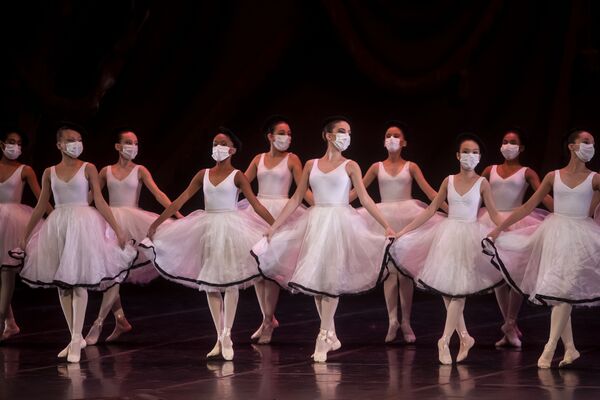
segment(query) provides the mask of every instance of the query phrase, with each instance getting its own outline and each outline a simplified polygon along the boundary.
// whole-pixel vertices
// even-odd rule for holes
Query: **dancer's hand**
[[[391,238],[395,237],[396,236],[396,232],[390,227],[387,227],[385,233],[386,237]]]
[[[146,236],[150,239],[153,240],[153,238],[156,232],[157,228],[154,224],[151,224],[148,231]]]
[[[24,251],[25,251],[26,247],[27,241],[25,237],[21,237],[18,243],[18,248]]]
[[[406,233],[404,230],[402,230],[395,235],[396,238],[400,238],[402,236]]]
[[[269,244],[274,233],[273,229],[271,228],[269,228],[269,229],[265,234],[264,236],[267,238],[267,241]]]
[[[498,236],[500,235],[501,231],[496,228],[497,229],[495,229],[489,233],[488,234],[486,237],[490,239],[493,242],[495,242]]]
[[[124,249],[127,243],[127,238],[124,233],[120,230],[116,233],[118,243],[121,249]]]

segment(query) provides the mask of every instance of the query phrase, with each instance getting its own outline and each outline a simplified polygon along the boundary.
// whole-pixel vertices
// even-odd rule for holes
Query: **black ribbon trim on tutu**
[[[257,262],[259,271],[262,277],[275,282],[281,287],[287,290],[296,290],[308,295],[316,295],[325,296],[333,298],[338,298],[341,296],[352,296],[365,294],[373,290],[390,275],[387,266],[387,261],[389,249],[396,238],[388,238],[388,243],[385,248],[383,258],[378,276],[373,286],[365,290],[359,292],[335,294],[316,290],[290,281],[288,284],[289,288],[283,287],[276,281],[266,276],[260,268],[260,262],[257,256],[251,251],[251,252]]]
[[[102,278],[99,283],[86,284],[80,283],[72,284],[57,280],[53,280],[52,282],[36,281],[28,279],[20,275],[22,281],[33,287],[52,288],[71,289],[79,287],[94,290],[102,285],[107,281],[113,281],[107,287],[96,291],[104,292],[116,285],[125,281],[128,276],[139,256],[139,252],[136,248],[136,254],[132,261],[129,264],[127,268],[122,270],[117,274],[115,276]],[[9,251],[9,255],[14,258],[21,260],[21,267],[23,266],[26,255],[26,251],[16,252]],[[122,274],[125,274],[121,282],[116,281]],[[136,242],[134,239],[131,239],[132,246],[135,246]]]
[[[402,275],[408,278],[410,278],[415,284],[415,279],[411,274],[406,271],[400,266],[397,264],[391,254],[388,251],[388,262],[391,263],[394,268]]]
[[[280,288],[291,292],[291,288],[282,285],[276,280],[266,275],[262,269],[260,267],[260,262],[259,257],[252,251],[254,250],[250,250],[250,253],[256,261],[258,270],[261,277],[266,280],[273,282]]]
[[[487,288],[480,290],[476,292],[464,294],[449,294],[441,291],[430,286],[423,281],[419,279],[418,282],[418,287],[422,288],[427,291],[444,297],[453,298],[463,298],[475,296],[484,295],[489,293],[497,287],[504,285],[504,279]]]
[[[587,303],[591,303],[600,302],[600,297],[585,299],[580,299],[576,300],[565,298],[540,294],[536,294],[532,297],[539,302],[531,300],[531,295],[522,291],[511,276],[504,264],[493,241],[488,238],[483,238],[482,243],[483,253],[491,257],[491,264],[500,271],[511,288],[521,295],[530,303],[534,305],[551,306],[550,302],[561,302],[576,305],[584,305]]]
[[[239,281],[222,284],[212,283],[199,280],[191,278],[176,276],[169,273],[162,269],[156,260],[157,254],[154,246],[147,246],[139,242],[138,246],[145,249],[151,249],[153,253],[153,259],[154,257],[153,265],[164,278],[173,282],[183,284],[180,282],[185,282],[194,283],[199,286],[201,285],[210,286],[217,288],[225,288],[229,287],[242,285],[242,284],[253,280],[260,277],[259,273],[243,279]]]

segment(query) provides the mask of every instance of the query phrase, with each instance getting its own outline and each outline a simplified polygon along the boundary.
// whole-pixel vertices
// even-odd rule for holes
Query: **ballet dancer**
[[[15,277],[21,263],[9,256],[9,252],[18,246],[33,211],[31,207],[21,203],[24,186],[26,182],[32,192],[38,199],[41,190],[34,170],[29,166],[19,162],[23,147],[26,146],[26,135],[17,129],[3,131],[0,140],[0,147],[2,154],[0,161],[0,308],[0,341],[4,340],[19,333],[20,329],[16,322],[11,305],[12,298],[15,286]],[[47,210],[51,212],[51,207],[47,204]]]
[[[214,167],[200,170],[180,196],[150,225],[147,238],[139,246],[153,251],[154,265],[164,277],[180,284],[205,291],[218,338],[214,348],[207,354],[207,358],[222,356],[226,360],[233,360],[234,354],[231,332],[234,321],[240,289],[253,285],[259,276],[255,263],[250,253],[253,244],[265,234],[273,219],[270,213],[257,199],[246,176],[240,171],[234,168],[231,161],[232,156],[241,150],[241,141],[228,129],[221,126],[213,140],[212,156],[216,163]],[[177,211],[201,188],[204,194],[205,210],[199,210],[166,226],[160,225]],[[256,213],[265,221],[259,221],[236,208],[240,189]]]
[[[341,345],[335,332],[334,318],[340,295],[361,293],[369,290],[386,277],[385,255],[390,240],[385,236],[393,236],[394,232],[365,190],[359,165],[341,155],[350,145],[351,135],[350,124],[345,117],[331,117],[326,120],[322,129],[322,137],[327,143],[326,153],[321,158],[308,161],[296,190],[269,231],[267,237],[252,247],[261,273],[268,278],[291,290],[314,296],[321,322],[313,356],[314,362],[325,362],[329,351],[340,349]],[[362,204],[384,229],[373,229],[366,218],[348,204],[352,184],[356,188],[356,192]],[[315,205],[298,220],[287,220],[300,205],[310,184]]]
[[[520,161],[520,155],[525,149],[525,136],[522,129],[515,127],[505,132],[500,150],[504,160],[502,164],[487,166],[481,175],[489,180],[492,196],[499,212],[503,219],[507,217],[515,209],[522,205],[526,191],[530,187],[535,191],[540,187],[540,181],[539,176],[533,169],[523,166]],[[496,298],[504,320],[501,329],[504,335],[495,345],[498,347],[509,346],[520,348],[522,334],[517,325],[517,320],[523,299],[520,293],[510,289],[510,285],[503,285],[495,289]],[[548,214],[546,210],[537,209],[511,228],[520,228],[528,226],[538,226]],[[488,225],[493,230],[496,226],[490,219],[485,208],[481,208],[479,215],[480,220]],[[553,208],[553,201],[551,196],[547,195],[542,202],[551,212]]]
[[[552,306],[549,338],[537,363],[539,368],[550,368],[559,339],[564,343],[564,356],[558,367],[564,367],[574,362],[580,355],[575,346],[571,324],[571,311],[573,306],[597,306],[600,302],[600,227],[590,217],[590,207],[594,193],[600,191],[600,176],[587,168],[586,164],[594,156],[594,137],[587,131],[577,130],[568,135],[567,145],[571,158],[565,167],[547,174],[536,192],[522,206],[518,208],[484,240],[488,253],[493,255],[492,261],[502,272],[507,282],[515,290],[528,298],[531,303]],[[553,191],[554,210],[531,235],[526,228],[503,232],[529,214],[548,194]]]
[[[487,227],[476,219],[483,197],[491,219],[497,224],[501,222],[501,218],[495,207],[488,181],[475,172],[475,168],[480,161],[482,145],[478,137],[471,134],[463,134],[458,137],[456,157],[460,164],[459,174],[448,176],[442,183],[437,195],[426,210],[398,233],[398,237],[390,249],[390,253],[397,265],[413,278],[419,287],[441,295],[447,310],[444,331],[438,342],[439,360],[441,364],[452,364],[453,360],[449,348],[450,339],[455,330],[459,336],[460,346],[456,361],[461,363],[466,357],[476,341],[470,335],[466,327],[463,314],[466,297],[486,293],[503,283],[502,278],[498,271],[489,267],[489,261],[482,255],[480,243]],[[448,217],[436,224],[423,226],[447,198],[449,209]]]
[[[57,287],[61,306],[71,334],[70,344],[58,354],[58,358],[67,357],[68,362],[79,362],[81,349],[86,346],[82,331],[87,303],[87,290],[106,290],[125,278],[137,254],[118,225],[99,188],[98,172],[93,164],[81,161],[79,157],[83,150],[82,135],[84,129],[73,124],[65,124],[57,130],[57,148],[61,151],[62,159],[60,163],[45,170],[42,179],[42,189],[36,206],[27,225],[20,248],[25,250],[11,252],[12,256],[21,259],[24,265],[20,273],[22,280],[32,287]],[[33,235],[33,229],[41,219],[52,193],[56,208]],[[91,189],[95,208],[89,206],[88,196]]]
[[[170,198],[159,189],[147,167],[133,163],[138,153],[138,138],[131,128],[125,127],[115,129],[115,149],[119,155],[117,163],[103,168],[99,174],[100,188],[108,187],[109,204],[116,221],[123,230],[128,238],[132,238],[138,243],[145,238],[151,223],[155,221],[158,215],[139,208],[139,197],[142,186],[146,187],[163,207],[168,207],[171,203]],[[103,293],[101,306],[97,317],[85,338],[87,345],[94,345],[98,342],[102,329],[104,320],[111,310],[115,319],[115,326],[112,333],[106,338],[106,342],[112,342],[116,340],[123,334],[132,330],[132,326],[126,318],[122,306],[120,292],[120,285],[116,284]],[[144,285],[160,275],[151,264],[151,260],[147,260],[143,256],[137,258],[136,263],[127,277],[126,282]],[[177,219],[182,217],[181,213],[176,213]]]
[[[364,176],[363,183],[367,189],[377,178],[381,200],[377,206],[385,218],[397,233],[407,225],[428,206],[424,203],[412,198],[412,184],[414,180],[429,200],[433,200],[437,193],[427,181],[418,165],[403,158],[402,151],[407,145],[407,127],[402,121],[387,121],[385,126],[384,145],[388,154],[387,158],[383,161],[372,164]],[[388,314],[389,326],[385,341],[387,343],[394,341],[400,327],[405,343],[413,343],[417,340],[410,323],[414,288],[412,279],[400,273],[398,268],[389,268],[390,275],[384,282],[384,293]],[[401,315],[401,323],[398,322],[398,298],[400,299]],[[354,189],[350,197],[351,201],[355,199],[356,194]],[[442,208],[447,212],[447,204],[443,203]],[[436,216],[434,220],[442,217]]]
[[[302,164],[298,156],[288,151],[293,136],[287,119],[282,116],[272,116],[266,122],[263,129],[270,146],[269,151],[255,156],[245,172],[246,176],[251,183],[256,177],[258,184],[258,200],[264,205],[274,218],[278,216],[287,202],[292,181],[298,186],[302,173]],[[279,296],[280,288],[275,282],[267,279],[260,279],[254,284],[257,297],[263,317],[261,325],[250,338],[261,344],[266,344],[270,343],[273,331],[279,324],[274,315]],[[245,207],[254,214],[253,208],[247,207],[247,203],[244,199],[240,204],[240,207]],[[298,208],[296,215],[303,211],[303,208]]]

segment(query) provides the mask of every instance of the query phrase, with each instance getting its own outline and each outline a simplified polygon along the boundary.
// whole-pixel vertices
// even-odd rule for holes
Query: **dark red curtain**
[[[404,119],[411,127],[407,157],[419,163],[434,186],[455,169],[453,138],[462,130],[474,131],[484,138],[490,149],[481,164],[500,161],[499,142],[503,128],[518,124],[530,132],[525,161],[543,174],[564,162],[560,139],[570,127],[581,126],[600,133],[597,111],[600,68],[597,48],[600,38],[594,24],[600,15],[600,7],[592,1],[550,2],[523,1],[433,0],[419,2],[318,0],[271,2],[240,1],[224,2],[182,2],[122,0],[82,1],[21,1],[0,6],[2,58],[0,65],[0,124],[20,126],[32,136],[28,156],[37,171],[58,160],[53,131],[57,120],[68,119],[83,123],[91,132],[85,140],[85,157],[100,167],[116,159],[110,129],[116,125],[129,124],[138,130],[141,143],[139,161],[148,166],[161,186],[174,197],[199,168],[210,164],[210,141],[217,125],[225,124],[240,134],[245,146],[234,162],[243,169],[255,153],[266,150],[266,142],[258,127],[272,113],[289,115],[294,135],[293,150],[305,159],[319,156],[323,149],[319,133],[320,121],[329,114],[347,114],[353,121],[353,145],[347,153],[364,167],[384,156],[382,123],[389,118]]]

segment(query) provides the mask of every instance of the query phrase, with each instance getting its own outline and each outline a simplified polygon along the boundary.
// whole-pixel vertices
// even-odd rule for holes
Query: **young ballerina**
[[[416,163],[405,160],[402,156],[402,149],[407,146],[405,123],[398,121],[388,121],[385,126],[384,145],[389,155],[386,160],[372,164],[364,176],[363,183],[367,189],[377,178],[381,202],[376,205],[394,230],[398,232],[408,224],[428,206],[424,203],[412,198],[412,184],[414,180],[426,196],[432,201],[438,193],[432,188],[424,177],[422,171]],[[390,275],[384,282],[384,293],[388,314],[389,326],[385,341],[387,343],[394,341],[400,327],[405,343],[413,343],[417,340],[410,323],[414,288],[412,279],[400,273],[398,268],[389,268]],[[402,322],[398,323],[398,297],[400,301]],[[354,200],[356,193],[352,190],[350,200]],[[447,211],[447,203],[441,207]],[[436,216],[431,220],[436,220],[442,216]]]
[[[253,244],[261,238],[273,221],[271,214],[256,198],[247,179],[243,173],[232,166],[231,157],[241,149],[241,141],[228,129],[221,127],[213,140],[212,156],[216,163],[214,167],[200,170],[194,177],[186,189],[160,216],[149,228],[148,237],[139,246],[153,251],[154,265],[165,278],[184,285],[206,291],[210,310],[218,337],[215,347],[207,354],[207,358],[221,356],[226,360],[233,360],[234,354],[231,332],[236,312],[239,294],[238,290],[254,284],[259,275],[254,261],[250,253]],[[204,194],[205,210],[199,210],[166,226],[160,225],[177,211],[201,188]],[[258,221],[237,208],[238,196],[240,189],[256,213],[265,221]]]
[[[98,173],[94,165],[78,160],[83,148],[81,136],[83,129],[73,124],[65,124],[57,130],[57,148],[61,151],[62,159],[60,163],[45,170],[43,174],[41,194],[27,226],[21,248],[26,250],[12,254],[25,262],[20,277],[32,287],[58,287],[60,301],[71,335],[71,343],[57,356],[66,358],[70,362],[79,362],[81,348],[85,346],[82,331],[87,303],[87,289],[105,290],[125,278],[137,253],[133,247],[125,244],[127,240],[102,196],[99,186]],[[55,209],[42,224],[37,232],[31,233],[41,218],[52,193],[55,203]],[[87,197],[91,189],[95,208],[89,206]]]
[[[138,138],[131,128],[123,127],[115,130],[115,150],[120,154],[117,163],[103,168],[99,173],[100,189],[107,185],[111,210],[117,222],[128,238],[132,238],[138,243],[145,238],[151,223],[155,221],[158,215],[138,208],[139,196],[143,185],[152,193],[157,201],[165,208],[171,204],[170,199],[159,189],[147,168],[133,162],[138,153]],[[113,332],[106,338],[107,342],[115,341],[124,333],[129,332],[132,328],[123,311],[120,294],[120,285],[116,284],[104,292],[98,316],[85,338],[87,345],[93,345],[97,343],[102,330],[103,322],[111,310],[115,319],[115,326]],[[136,264],[127,277],[126,282],[141,284],[148,283],[159,275],[149,260],[141,256],[136,260]],[[177,212],[176,217],[181,218],[181,214]]]
[[[337,339],[334,326],[334,317],[340,295],[360,293],[371,289],[385,277],[385,255],[389,240],[386,236],[395,234],[363,186],[360,168],[354,161],[344,158],[342,154],[350,144],[350,125],[345,117],[331,117],[325,122],[321,134],[328,146],[323,158],[307,161],[301,179],[296,190],[269,231],[268,236],[254,246],[253,251],[263,275],[292,290],[314,296],[321,322],[320,331],[317,337],[313,357],[315,362],[325,362],[329,351],[338,349],[341,345]],[[373,229],[368,220],[349,205],[349,193],[353,184],[362,204],[384,229]],[[312,190],[315,205],[298,220],[291,221],[287,220],[301,203],[309,185]]]
[[[594,193],[600,191],[600,176],[587,168],[586,164],[594,156],[594,138],[589,132],[577,130],[570,134],[567,140],[571,159],[564,168],[547,174],[538,189],[525,204],[515,210],[506,220],[490,233],[484,243],[491,247],[494,240],[497,251],[490,251],[493,255],[492,262],[500,268],[507,282],[517,291],[528,298],[532,303],[552,306],[549,338],[538,361],[538,368],[550,368],[558,341],[562,340],[565,351],[563,360],[559,363],[559,367],[569,365],[581,355],[575,348],[571,324],[571,310],[574,305],[597,306],[600,302],[600,227],[590,217],[590,207]],[[548,194],[553,191],[554,211],[532,234],[526,228],[500,233],[527,216]]]
[[[21,203],[24,186],[26,182],[32,192],[38,199],[40,194],[40,187],[35,173],[31,167],[18,161],[22,151],[22,147],[26,145],[26,137],[22,132],[13,129],[4,131],[0,137],[0,147],[2,154],[0,161],[0,307],[0,341],[4,340],[19,333],[20,329],[16,322],[11,305],[15,284],[15,277],[21,263],[9,256],[9,252],[18,246],[33,211],[31,207]]]
[[[523,166],[520,161],[520,155],[525,149],[525,138],[522,130],[518,128],[512,128],[504,134],[500,151],[505,159],[502,164],[489,166],[483,171],[482,176],[489,180],[492,196],[499,213],[504,220],[515,209],[522,205],[526,191],[530,187],[535,191],[540,187],[540,181],[539,176],[533,169]],[[522,294],[510,289],[510,285],[504,285],[495,289],[496,298],[504,320],[501,329],[504,335],[495,345],[499,347],[504,346],[521,347],[521,332],[516,323],[523,299]],[[528,226],[538,226],[548,214],[546,210],[535,209],[532,213],[511,228],[520,228]],[[488,225],[491,230],[497,226],[492,222],[486,209],[482,208],[479,214],[480,221]],[[543,200],[544,205],[551,211],[553,204],[552,197],[548,195]]]
[[[491,218],[496,224],[501,222],[499,215],[495,208],[488,180],[476,174],[475,169],[480,159],[482,144],[477,136],[470,134],[463,134],[458,137],[456,158],[460,161],[460,173],[449,176],[444,180],[436,196],[427,209],[398,233],[398,237],[389,250],[397,265],[413,278],[419,287],[441,295],[447,308],[445,325],[442,337],[438,340],[439,360],[441,364],[452,364],[453,360],[449,349],[450,338],[455,330],[459,334],[460,347],[456,362],[464,361],[475,341],[468,333],[463,316],[466,296],[486,293],[503,283],[500,273],[489,266],[489,261],[482,255],[480,243],[487,226],[477,221],[477,215],[483,198]],[[421,226],[430,219],[447,198],[449,210],[448,217],[436,224],[428,226]]]
[[[276,219],[287,202],[289,197],[289,191],[293,180],[298,185],[302,172],[302,165],[299,157],[288,151],[291,141],[292,135],[288,120],[281,116],[273,116],[268,119],[263,130],[270,145],[269,151],[255,156],[245,172],[246,176],[251,183],[256,177],[258,184],[258,199]],[[273,331],[279,325],[274,315],[275,310],[279,296],[280,288],[274,281],[262,279],[255,282],[256,295],[263,315],[262,324],[250,338],[261,344],[266,344],[270,343]],[[247,207],[247,201],[243,200],[240,205],[256,215],[252,208]],[[299,208],[295,216],[297,218],[303,209]]]

